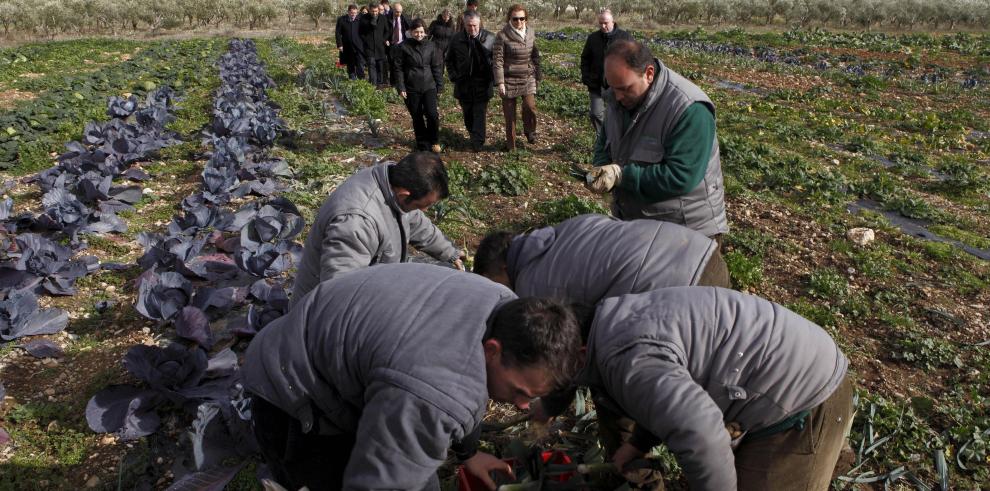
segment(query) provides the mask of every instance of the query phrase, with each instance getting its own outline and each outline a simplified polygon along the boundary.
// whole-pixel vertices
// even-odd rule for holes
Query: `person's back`
[[[439,466],[451,437],[459,441],[479,424],[487,406],[485,356],[481,345],[491,313],[516,296],[508,289],[484,279],[447,268],[421,264],[395,264],[363,269],[320,284],[298,302],[289,314],[272,322],[255,337],[247,351],[244,366],[245,389],[301,421],[303,432],[324,435],[354,435],[356,439],[343,485],[374,488],[385,483],[396,489],[416,489]],[[413,436],[447,435],[440,448],[423,448]],[[404,439],[402,460],[375,450]]]
[[[644,433],[663,442],[677,456],[693,489],[736,489],[736,471],[732,470],[733,454],[728,429],[755,437],[762,432],[766,434],[804,412],[826,403],[844,382],[848,361],[831,337],[820,327],[778,304],[730,290],[704,287],[680,287],[605,299],[597,307],[588,340],[589,367],[586,376],[592,386],[603,388]],[[828,458],[834,466],[843,429],[849,421],[827,421],[832,441]],[[639,436],[637,446],[641,451],[652,446]],[[851,395],[847,387],[838,403],[843,405]],[[754,441],[744,440],[739,452]],[[761,489],[749,482],[747,489]],[[823,480],[827,484],[830,468]]]
[[[482,241],[475,256],[474,272],[511,287],[521,297],[547,297],[593,305],[603,298],[633,293],[640,293],[666,287],[695,285],[729,287],[730,281],[727,268],[715,241],[685,227],[670,223],[651,220],[621,221],[609,216],[591,214],[574,217],[552,226],[515,236],[507,232],[497,232],[487,235]]]
[[[443,262],[454,263],[459,261],[460,252],[429,219],[422,211],[447,196],[447,180],[445,168],[437,155],[426,152],[417,152],[409,155],[396,164],[388,162],[358,171],[335,189],[323,204],[308,234],[294,284],[291,305],[295,305],[301,297],[321,282],[343,273],[376,264],[405,262],[408,256],[408,244]]]

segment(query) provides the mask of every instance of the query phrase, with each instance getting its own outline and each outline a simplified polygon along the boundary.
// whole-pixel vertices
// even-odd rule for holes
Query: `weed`
[[[812,303],[805,299],[800,299],[787,305],[787,308],[807,319],[822,327],[834,327],[838,325],[837,317],[831,309],[817,303]]]
[[[942,338],[929,336],[919,331],[910,330],[903,333],[895,342],[894,350],[892,354],[895,359],[903,360],[929,370],[943,367],[954,366],[961,369],[964,365],[955,345]]]
[[[763,282],[763,276],[762,261],[757,257],[751,257],[736,251],[731,251],[725,254],[725,260],[734,286],[739,289],[748,289],[757,287]]]
[[[840,303],[845,300],[848,294],[849,286],[845,277],[834,269],[829,268],[812,272],[808,281],[808,293],[813,297],[821,299],[830,302]]]
[[[578,215],[595,213],[600,214],[608,214],[608,209],[599,202],[588,200],[573,194],[571,194],[563,198],[551,201],[537,203],[536,208],[543,216],[542,220],[543,224],[555,224]]]
[[[508,163],[501,165],[484,167],[476,176],[476,184],[478,192],[485,194],[500,194],[506,196],[519,196],[526,193],[536,178],[534,174],[526,165],[517,163]]]

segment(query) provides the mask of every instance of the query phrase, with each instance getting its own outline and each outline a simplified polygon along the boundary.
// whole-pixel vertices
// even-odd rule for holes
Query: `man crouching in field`
[[[514,235],[506,232],[494,232],[483,239],[475,255],[474,272],[507,286],[521,297],[544,297],[579,303],[594,304],[604,298],[634,293],[640,293],[673,286],[709,286],[730,287],[729,273],[716,242],[693,230],[671,223],[652,220],[621,221],[604,215],[588,214],[571,218],[551,227],[542,228],[527,234]]]
[[[440,489],[436,471],[444,461],[451,441],[468,471],[494,488],[489,471],[512,472],[507,464],[486,453],[474,453],[489,398],[527,409],[530,400],[569,384],[579,365],[580,334],[574,314],[562,304],[542,299],[517,299],[510,290],[484,278],[433,265],[395,264],[362,269],[323,283],[302,298],[291,312],[268,325],[249,345],[244,364],[245,387],[252,395],[252,413],[255,435],[275,478],[291,491],[307,485],[311,490],[399,489],[403,490]]]
[[[409,244],[443,262],[449,262],[462,270],[461,253],[425,215],[424,211],[448,195],[448,179],[445,167],[439,156],[430,152],[417,152],[408,155],[397,163],[387,162],[360,170],[335,189],[321,207],[306,240],[291,299],[291,306],[318,284],[346,272],[376,264],[406,262]]]
[[[824,329],[779,305],[760,298],[725,289],[705,287],[678,287],[606,299],[584,312],[577,310],[587,348],[587,363],[578,380],[595,394],[603,445],[618,468],[633,473],[626,465],[662,441],[675,455],[692,490],[827,490],[852,418],[853,383],[846,373],[848,361]],[[532,405],[530,416],[538,421],[562,412],[574,395],[556,394]],[[629,435],[608,426],[622,415],[636,422]]]

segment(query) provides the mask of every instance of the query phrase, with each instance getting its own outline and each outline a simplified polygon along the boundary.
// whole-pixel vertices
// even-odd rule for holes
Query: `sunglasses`
[[[525,17],[512,17],[511,20],[514,21],[518,21],[520,22],[525,21],[528,19]]]

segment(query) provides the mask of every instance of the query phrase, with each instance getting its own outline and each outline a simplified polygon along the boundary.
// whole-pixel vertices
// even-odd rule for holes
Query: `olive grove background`
[[[536,0],[522,2],[539,23],[550,24],[592,20],[595,12],[606,6],[621,15],[625,25],[641,28],[650,28],[668,25],[735,25],[900,30],[986,30],[990,24],[990,0],[597,0]],[[89,35],[160,34],[175,31],[197,30],[290,28],[299,30],[332,29],[335,17],[341,15],[349,2],[335,0],[0,0],[0,30],[5,41]],[[430,19],[442,8],[460,9],[464,2],[448,0],[418,0],[405,3],[407,12]],[[482,11],[489,22],[500,18],[506,7],[516,0],[482,0]]]

